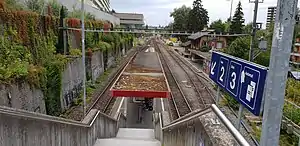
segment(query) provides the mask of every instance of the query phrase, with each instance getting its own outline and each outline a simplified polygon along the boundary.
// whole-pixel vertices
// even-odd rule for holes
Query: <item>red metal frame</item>
[[[153,98],[169,98],[170,96],[170,91],[171,91],[167,80],[165,74],[164,70],[162,66],[161,61],[157,53],[156,54],[163,73],[164,79],[165,77],[165,82],[167,86],[167,91],[153,91],[135,90],[122,90],[114,89],[114,88],[116,84],[119,80],[120,78],[123,74],[125,70],[135,57],[136,57],[137,53],[130,59],[130,60],[124,68],[113,85],[110,90],[113,97],[130,97],[132,98],[136,97]]]

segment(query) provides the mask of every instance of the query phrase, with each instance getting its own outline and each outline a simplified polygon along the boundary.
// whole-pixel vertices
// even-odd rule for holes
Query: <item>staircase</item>
[[[152,129],[142,129],[124,128],[120,128],[115,138],[103,139],[98,139],[95,144],[94,146],[161,146],[161,143],[157,140],[155,139],[154,134],[154,130]]]

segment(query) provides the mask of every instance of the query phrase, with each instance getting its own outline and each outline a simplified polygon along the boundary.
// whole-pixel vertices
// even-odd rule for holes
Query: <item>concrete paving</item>
[[[157,53],[155,52],[139,52],[133,61],[132,65],[138,65],[136,66],[143,67],[153,69],[160,71],[162,70],[161,67],[158,57]]]
[[[149,129],[153,129],[153,124],[152,120],[153,112],[151,111],[143,110],[141,105],[140,107],[138,103],[134,103],[132,98],[131,98],[126,100],[128,101],[127,104],[127,127],[130,128],[136,128]],[[142,118],[140,119],[139,120],[139,116],[140,114]]]
[[[152,129],[138,129],[124,128],[119,129],[119,130],[116,138],[106,139],[98,139],[95,144],[94,146],[161,146],[161,143],[155,139],[154,134],[154,130]]]

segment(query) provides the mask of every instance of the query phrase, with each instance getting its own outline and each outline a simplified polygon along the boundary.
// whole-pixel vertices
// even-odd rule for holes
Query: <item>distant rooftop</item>
[[[120,18],[120,24],[139,25],[144,25],[144,18],[143,14],[131,13],[113,13],[113,15],[119,18]]]
[[[203,31],[195,33],[188,37],[188,39],[193,40],[199,39],[200,38],[204,36],[211,36],[222,37],[220,36],[225,37],[234,37],[243,36],[247,36],[250,34],[217,34],[212,32],[214,31],[210,30],[206,30],[208,31]]]
[[[131,13],[114,13],[113,15],[117,16],[118,17],[122,20],[122,19],[129,20],[144,20],[144,18],[143,14]]]

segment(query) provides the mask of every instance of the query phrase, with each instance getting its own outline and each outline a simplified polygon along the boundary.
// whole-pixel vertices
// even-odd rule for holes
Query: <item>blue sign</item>
[[[254,114],[258,116],[260,113],[261,104],[264,90],[265,83],[267,72],[267,68],[232,56],[217,52],[213,52],[211,61],[210,70],[210,78],[217,84],[226,91],[238,101],[245,107]]]

